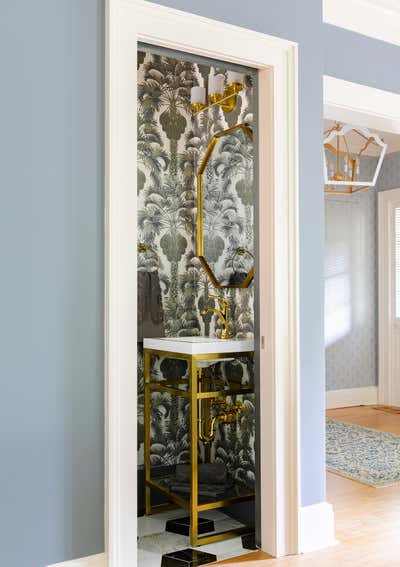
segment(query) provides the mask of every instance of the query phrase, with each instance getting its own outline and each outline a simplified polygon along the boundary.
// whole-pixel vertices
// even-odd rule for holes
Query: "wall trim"
[[[383,0],[323,0],[323,22],[330,24],[380,40],[391,43],[395,45],[400,45],[400,8],[395,8],[393,3],[389,8]]]
[[[107,562],[106,561],[106,556],[103,552],[102,554],[98,554],[90,556],[84,558],[76,559],[47,566],[48,567],[106,567]]]
[[[299,533],[300,547],[300,552],[305,553],[314,551],[335,545],[338,543],[335,537],[334,514],[333,508],[331,504],[327,502],[322,502],[312,505],[302,507],[300,511]]]
[[[326,409],[330,409],[366,405],[376,405],[378,402],[378,386],[372,386],[370,387],[353,388],[337,390],[331,390],[326,392]]]
[[[324,118],[376,129],[400,135],[400,117],[399,94],[371,87],[325,75],[324,80]]]
[[[261,543],[262,549],[276,556],[296,553],[298,549],[298,528],[300,501],[299,409],[298,250],[298,171],[297,44],[289,41],[141,0],[106,0],[106,70],[105,93],[106,106],[105,181],[106,192],[105,255],[105,284],[106,496],[106,545],[109,567],[131,567],[136,561],[136,465],[136,353],[132,346],[136,341],[136,255],[131,253],[136,249],[136,96],[136,72],[137,42],[144,42],[256,68],[259,72],[259,102],[260,122],[268,125],[268,136],[265,127],[260,132],[260,216],[265,220],[260,231],[260,334],[265,340],[257,343],[261,365],[260,388],[261,426],[263,433],[260,455],[260,474]],[[219,42],[208,42],[209,37],[219,37]]]

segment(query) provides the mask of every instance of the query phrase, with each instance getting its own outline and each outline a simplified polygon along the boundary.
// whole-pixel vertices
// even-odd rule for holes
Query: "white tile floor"
[[[190,547],[189,537],[179,535],[167,532],[165,532],[165,523],[169,519],[185,516],[186,512],[182,510],[174,510],[146,517],[147,516],[138,517],[138,564],[141,567],[160,567],[162,554],[169,551],[175,551]],[[217,560],[221,560],[249,553],[249,550],[243,549],[240,536],[231,539],[206,545],[196,548],[206,552],[212,553],[217,556]],[[215,532],[222,531],[241,526],[241,524],[221,512],[217,510],[210,510],[201,514],[201,516],[215,521]],[[144,541],[139,541],[142,536],[158,536],[153,538],[149,537]],[[161,537],[156,534],[163,534]]]

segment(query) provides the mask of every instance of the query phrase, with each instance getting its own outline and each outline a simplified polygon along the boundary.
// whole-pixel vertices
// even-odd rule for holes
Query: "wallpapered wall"
[[[377,254],[376,199],[376,190],[373,188],[351,196],[335,196],[325,195],[325,333],[326,355],[326,390],[332,390],[371,386],[377,383],[377,280],[376,276]],[[361,165],[363,171],[368,179],[376,164],[376,158],[364,158]]]
[[[400,152],[393,152],[385,157],[376,187],[351,197],[343,196],[325,196],[325,214],[326,222],[325,245],[325,331],[326,353],[326,390],[332,390],[372,386],[377,385],[378,351],[377,288],[377,204],[376,191],[382,191],[400,186]],[[376,158],[364,158],[363,163],[367,173],[372,171],[376,164]]]
[[[221,290],[213,289],[196,256],[195,189],[195,173],[212,135],[239,123],[253,124],[253,92],[252,75],[246,75],[245,87],[239,96],[237,106],[233,112],[225,115],[218,106],[194,119],[190,108],[190,90],[193,85],[204,85],[212,67],[143,51],[138,53],[138,208],[138,240],[148,245],[156,253],[138,253],[138,270],[158,270],[162,293],[165,331],[166,336],[210,335],[215,336],[219,330],[218,322],[213,314],[200,315],[201,308],[215,305],[208,297],[208,293],[221,294]],[[219,221],[215,223],[215,235],[223,245],[216,250],[216,262],[224,254],[229,254],[249,237],[249,225],[253,218],[252,187],[240,180],[243,171],[253,170],[253,157],[244,156],[239,145],[232,144],[230,156],[221,155],[216,168],[214,163],[206,171],[207,177],[213,188],[207,195],[208,205],[213,199],[213,208]],[[153,393],[151,417],[151,462],[154,467],[189,461],[188,417],[187,401],[162,393]],[[246,410],[236,425],[220,425],[211,458],[224,461],[232,475],[250,484],[254,481],[254,407],[251,395],[244,398]],[[230,303],[231,332],[235,337],[253,336],[253,285],[246,289],[231,289],[224,292]],[[138,441],[139,465],[143,465],[143,347],[138,344],[138,415],[139,437]],[[185,361],[162,359],[153,361],[152,368],[153,377],[182,377],[187,370]],[[252,370],[244,360],[228,363],[221,371],[233,379],[245,382],[252,379]],[[238,166],[244,159],[251,160],[242,171],[238,171]],[[225,72],[223,66],[215,68],[215,72]]]
[[[378,182],[378,191],[383,191],[398,188],[400,187],[400,151],[396,152],[393,152],[387,155],[384,160]]]

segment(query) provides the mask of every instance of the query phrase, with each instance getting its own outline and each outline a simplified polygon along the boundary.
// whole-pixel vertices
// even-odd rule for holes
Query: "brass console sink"
[[[193,337],[179,337],[157,338],[145,338],[143,345],[145,349],[159,350],[163,351],[190,355],[207,354],[218,354],[244,352],[254,351],[254,341],[252,338],[246,339],[224,339],[195,336]]]

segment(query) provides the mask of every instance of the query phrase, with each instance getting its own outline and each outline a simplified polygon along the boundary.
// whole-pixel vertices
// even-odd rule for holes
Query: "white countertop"
[[[157,338],[144,338],[143,343],[144,348],[191,355],[202,354],[217,354],[241,352],[250,352],[254,351],[254,341],[252,338],[246,339],[224,339],[205,337],[193,336],[195,337],[179,337]]]

